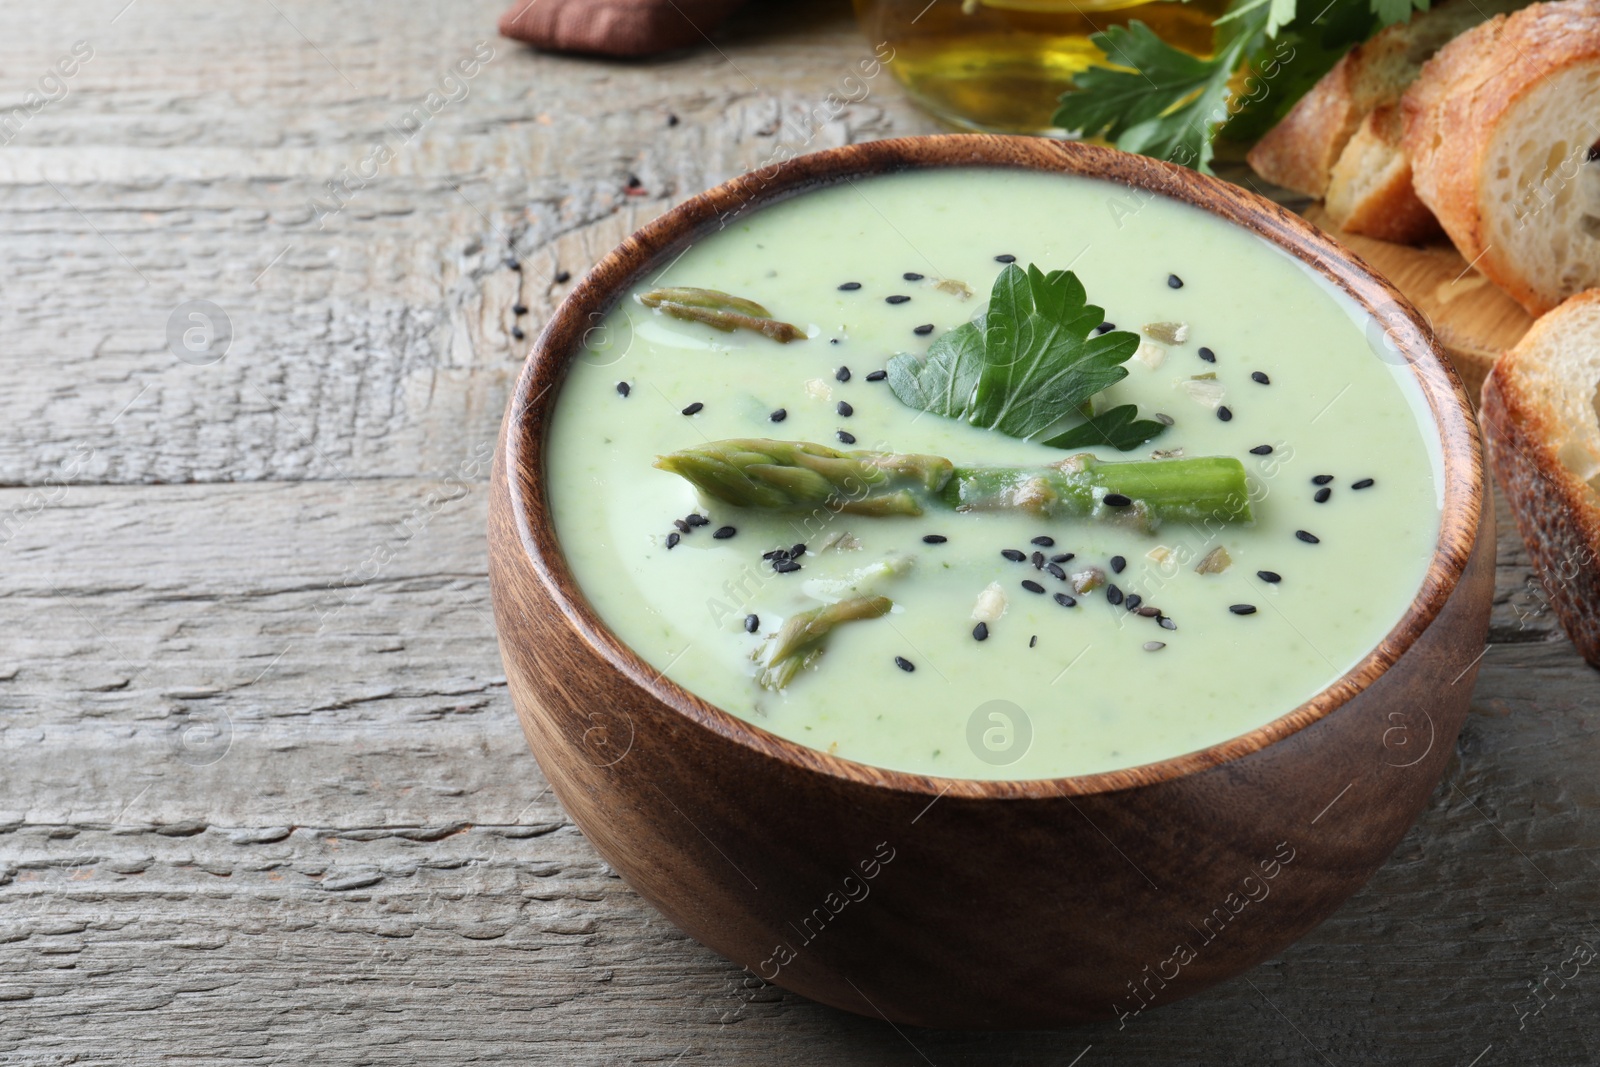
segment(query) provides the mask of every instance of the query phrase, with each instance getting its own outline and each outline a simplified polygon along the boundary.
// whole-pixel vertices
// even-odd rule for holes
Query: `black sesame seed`
[[[760,623],[758,615],[754,614],[748,614],[744,620],[744,628],[747,633],[755,633],[759,628]]]
[[[837,288],[840,291],[855,291],[862,288],[861,283],[852,281],[840,284]]]
[[[1117,555],[1110,558],[1110,567],[1114,573],[1122,573],[1126,566],[1126,560],[1124,556]]]
[[[1122,494],[1116,493],[1109,493],[1103,498],[1103,502],[1106,506],[1113,507],[1126,507],[1132,504],[1132,499]]]
[[[514,325],[511,330],[511,333],[514,339],[521,340],[525,338],[525,331],[519,326]]]
[[[554,280],[556,284],[564,284],[571,280],[571,272],[564,270],[560,270],[554,276]]]
[[[1130,611],[1135,611],[1139,609],[1142,602],[1142,597],[1137,594],[1128,594],[1125,599],[1124,606]]]
[[[513,313],[518,316],[525,315],[528,310],[527,306],[520,303],[515,303],[512,308]]]
[[[929,544],[939,544],[946,543],[948,539],[945,535],[937,534],[927,534],[922,537],[923,542]]]
[[[841,429],[836,431],[836,437],[841,443],[850,444],[856,443],[856,437],[847,431]]]
[[[1216,363],[1216,355],[1212,349],[1203,346],[1198,349],[1199,358],[1208,363]]]
[[[1270,384],[1270,379],[1268,375],[1263,372],[1257,371],[1251,372],[1251,379],[1260,384],[1266,385]]]
[[[1314,499],[1318,504],[1327,502],[1331,496],[1332,489],[1326,486],[1317,490],[1314,495]]]
[[[1109,321],[1104,321],[1095,328],[1097,334],[1103,334],[1115,330],[1116,328],[1115,324]]]
[[[1229,606],[1229,611],[1234,614],[1242,616],[1255,614],[1257,610],[1256,606],[1249,604],[1234,604]]]
[[[665,541],[666,546],[669,550],[675,547],[680,542],[680,534],[674,532],[668,534]]]
[[[1028,647],[1031,648],[1035,647],[1037,642],[1037,635],[1031,635],[1030,638]]]
[[[706,526],[709,522],[708,518],[697,513],[690,513],[686,518],[686,522],[692,527]]]
[[[836,380],[842,382],[847,382],[851,380],[851,372],[847,366],[840,366],[836,371],[835,376]]]
[[[670,127],[676,127],[681,121],[677,115],[669,113],[667,117],[667,125]]]
[[[1322,474],[1312,477],[1311,483],[1318,486],[1327,485],[1333,481],[1333,475]]]
[[[1265,444],[1253,447],[1249,450],[1251,454],[1259,456],[1269,455],[1274,451],[1273,446]]]
[[[902,276],[905,281],[918,281],[923,280],[924,276],[923,274],[914,272],[905,272]]]
[[[1036,569],[1042,569],[1045,563],[1044,554],[1040,551],[1035,551],[1031,553],[1030,560]]]
[[[801,565],[788,559],[782,559],[774,562],[773,569],[779,573],[791,573],[801,570]]]
[[[689,523],[683,519],[674,519],[673,524],[680,533],[690,533],[692,528]]]
[[[1068,552],[1055,555],[1050,558],[1052,563],[1065,563],[1075,558],[1075,553]]]
[[[1225,422],[1231,421],[1233,414],[1229,408],[1224,405],[1217,408],[1216,414],[1219,420]]]
[[[976,641],[985,641],[989,635],[987,624],[985,622],[979,621],[973,629],[972,635]]]
[[[931,333],[934,328],[934,324],[928,323],[913,328],[913,333],[920,336],[925,336]]]
[[[892,305],[899,305],[910,301],[911,297],[907,295],[896,294],[885,298],[885,302]]]
[[[1118,605],[1123,602],[1124,596],[1122,592],[1118,586],[1114,584],[1107,584],[1105,592],[1105,598],[1108,603],[1114,605]]]
[[[836,406],[837,414],[842,417],[848,417],[853,415],[853,407],[847,401],[840,401]]]
[[[521,268],[520,261],[514,256],[508,256],[504,262],[505,266],[510,270],[520,272]]]
[[[616,384],[616,390],[618,394],[625,398],[631,393],[631,387],[629,383],[625,381],[621,381]]]
[[[692,403],[683,409],[681,413],[686,416],[692,416],[704,409],[704,403],[696,401]]]
[[[1060,565],[1053,563],[1048,563],[1044,569],[1054,577],[1063,581],[1067,580],[1067,576],[1065,571]]]
[[[1015,255],[1007,254],[1002,254],[994,257],[995,261],[1006,264],[1014,263],[1017,257]]]
[[[1297,530],[1295,536],[1303,542],[1310,544],[1316,544],[1320,543],[1320,539],[1316,535],[1304,530]]]
[[[1173,620],[1164,616],[1159,616],[1157,620],[1159,626],[1164,629],[1171,631],[1175,631],[1177,627]]]
[[[1256,572],[1258,578],[1267,583],[1274,584],[1281,582],[1281,575],[1275,572],[1267,570],[1259,570]]]
[[[785,420],[787,416],[786,409],[780,408],[773,411],[769,414],[769,421],[777,423]]]
[[[793,558],[798,558],[806,554],[807,546],[805,543],[797,543],[788,550],[788,554]]]
[[[1069,608],[1076,606],[1076,599],[1065,593],[1058,592],[1053,595],[1053,599],[1061,606]]]
[[[1027,558],[1025,554],[1019,550],[1009,548],[1001,550],[1001,555],[1008,560],[1015,562],[1022,562]]]
[[[866,381],[871,382],[875,382],[885,380],[887,376],[887,371],[880,369],[869,373],[866,377]]]
[[[1045,535],[1040,535],[1031,539],[1032,544],[1043,547],[1052,547],[1055,543],[1052,537]]]
[[[902,670],[909,673],[915,670],[914,664],[904,657],[896,656],[894,659],[895,664]]]
[[[630,175],[626,183],[627,188],[634,189],[640,188],[642,184],[641,180],[635,175]]]
[[[1353,483],[1350,487],[1354,490],[1360,490],[1368,488],[1375,484],[1375,480],[1371,478],[1365,478]]]
[[[1181,278],[1174,274],[1169,274],[1167,278],[1167,283],[1170,289],[1180,289],[1185,285]]]

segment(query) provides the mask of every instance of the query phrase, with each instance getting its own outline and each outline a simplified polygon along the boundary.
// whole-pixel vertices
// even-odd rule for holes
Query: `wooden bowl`
[[[1244,190],[1172,165],[1097,147],[1039,139],[954,135],[879,141],[806,155],[727,182],[667,213],[608,254],[573,290],[537,339],[509,406],[494,466],[489,534],[495,611],[509,687],[528,740],[559,799],[599,853],[643,896],[680,928],[761,978],[833,1006],[898,1023],[940,1027],[1044,1027],[1133,1014],[1204,989],[1271,957],[1324,919],[1369,878],[1409,828],[1440,778],[1467,710],[1491,605],[1494,538],[1477,427],[1461,383],[1411,304],[1345,249],[1298,217]],[[1199,752],[1116,772],[1050,780],[988,781],[940,778],[874,768],[797,745],[714,707],[665,678],[606,629],[577,586],[557,542],[544,486],[547,418],[580,340],[632,284],[730,215],[848,177],[961,164],[1016,167],[1102,178],[1194,205],[1257,233],[1310,265],[1375,314],[1372,336],[1417,376],[1437,425],[1445,472],[1442,533],[1419,595],[1381,644],[1323,692],[1260,729]]]

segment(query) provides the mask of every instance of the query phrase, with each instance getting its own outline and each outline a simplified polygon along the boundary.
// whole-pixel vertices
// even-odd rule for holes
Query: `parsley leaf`
[[[980,318],[939,336],[924,358],[902,353],[888,360],[888,384],[895,397],[907,406],[1028,440],[1056,426],[1066,416],[1083,411],[1092,397],[1128,375],[1124,364],[1140,346],[1137,335],[1124,331],[1094,332],[1105,316],[1103,309],[1088,303],[1083,285],[1071,271],[1042,272],[1035,266],[1008,265],[994,283],[988,308]],[[1127,405],[1094,417],[1063,437],[1092,426],[1098,427],[1079,443],[1110,444],[1127,451],[1165,429],[1160,423],[1133,421],[1134,407]]]
[[[1115,66],[1091,66],[1074,78],[1075,89],[1062,96],[1053,123],[1086,136],[1105,136],[1120,148],[1209,171],[1214,128],[1230,117],[1230,79],[1242,56],[1258,47],[1275,15],[1283,13],[1277,0],[1247,0],[1217,24],[1218,45],[1212,58],[1201,59],[1162,41],[1148,26],[1138,20],[1092,35],[1091,40]]]
[[[1165,424],[1152,420],[1136,419],[1137,409],[1135,405],[1127,404],[1113,407],[1092,417],[1087,421],[1056,436],[1046,439],[1042,443],[1052,447],[1068,449],[1108,445],[1120,451],[1128,451],[1151,440],[1165,429]]]
[[[1410,20],[1413,10],[1426,11],[1429,7],[1429,0],[1370,0],[1371,9],[1381,27]]]

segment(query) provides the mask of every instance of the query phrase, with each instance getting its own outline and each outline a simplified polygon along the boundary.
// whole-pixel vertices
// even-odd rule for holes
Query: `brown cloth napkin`
[[[641,57],[701,43],[745,0],[519,0],[499,18],[498,30],[502,35],[543,49],[617,57]]]

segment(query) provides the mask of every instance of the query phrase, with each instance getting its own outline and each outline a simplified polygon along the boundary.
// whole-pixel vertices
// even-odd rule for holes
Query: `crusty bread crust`
[[[1485,238],[1485,224],[1479,200],[1482,165],[1502,119],[1528,92],[1559,71],[1600,57],[1600,0],[1562,0],[1528,7],[1509,16],[1498,16],[1464,33],[1440,50],[1423,68],[1423,72],[1402,99],[1405,151],[1411,160],[1416,194],[1430,208],[1463,256],[1536,316],[1550,310],[1555,303],[1532,288],[1513,262]]]
[[[1324,195],[1335,162],[1364,117],[1351,82],[1359,70],[1359,48],[1342,57],[1247,154],[1247,161],[1258,174],[1277,185],[1318,198]]]
[[[1565,430],[1541,401],[1529,377],[1536,373],[1542,347],[1563,325],[1568,313],[1586,305],[1600,305],[1600,289],[1579,294],[1538,320],[1521,342],[1497,361],[1484,386],[1480,414],[1489,458],[1548,599],[1566,633],[1589,664],[1600,667],[1600,502],[1592,489],[1561,462],[1558,452]],[[1596,383],[1582,382],[1570,385],[1591,392]]]
[[[1411,166],[1402,146],[1403,128],[1397,105],[1386,105],[1369,112],[1335,164],[1326,194],[1326,209],[1330,218],[1343,230],[1401,244],[1418,244],[1440,232],[1439,222],[1414,192]]]
[[[1518,8],[1528,0],[1444,0],[1406,22],[1389,26],[1345,54],[1254,147],[1246,158],[1252,167],[1267,180],[1314,197],[1324,197],[1337,161],[1367,114],[1377,108],[1396,103],[1418,73],[1424,60],[1462,31],[1495,14]]]

